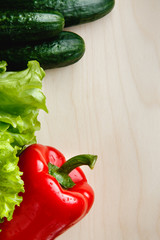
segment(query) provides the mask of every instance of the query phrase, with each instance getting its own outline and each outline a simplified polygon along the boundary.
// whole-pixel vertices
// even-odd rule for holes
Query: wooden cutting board
[[[98,154],[98,160],[94,170],[83,167],[89,182],[95,190],[95,202],[93,208],[83,220],[58,238],[60,240],[160,240],[160,0],[117,0],[115,8],[108,16],[94,22],[66,29],[81,34],[86,43],[86,52],[82,59],[74,65],[59,69],[47,70],[43,85],[43,89],[47,97],[48,115],[41,111],[40,118],[43,126],[38,134],[38,139],[40,143],[56,147],[68,158],[77,154],[85,153]]]

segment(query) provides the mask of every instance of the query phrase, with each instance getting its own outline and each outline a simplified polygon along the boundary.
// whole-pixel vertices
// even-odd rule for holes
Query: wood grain
[[[98,161],[93,171],[83,167],[89,182],[95,190],[95,203],[89,214],[78,224],[57,239],[62,240],[98,240],[156,240],[160,239],[160,135],[160,6],[160,0],[122,0],[117,2],[114,10],[107,16],[95,22],[73,27],[68,29],[81,35],[86,43],[86,52],[83,58],[77,63],[68,67],[46,71],[46,75],[43,85],[44,91],[47,97],[48,115],[41,112],[40,117],[42,124],[41,130],[38,134],[38,142],[56,147],[68,158],[76,154],[85,153],[98,154]]]

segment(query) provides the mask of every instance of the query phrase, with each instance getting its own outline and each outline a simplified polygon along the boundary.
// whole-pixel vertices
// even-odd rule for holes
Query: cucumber
[[[33,44],[34,43],[28,44],[28,43],[22,46],[12,45],[12,47],[6,46],[5,50],[3,45],[1,48],[0,51],[0,60],[5,60],[8,64],[7,70],[23,70],[26,66],[28,61],[33,60],[37,60],[44,69],[63,67],[74,63],[78,61],[83,55],[85,51],[85,44],[83,39],[78,35],[74,33],[65,31],[59,34],[56,38],[42,42],[43,43]]]
[[[31,41],[42,40],[46,39],[51,38],[57,35],[63,30],[64,24],[64,17],[60,13],[53,11],[49,13],[47,12],[32,12],[28,10],[26,11],[16,10],[10,10],[2,11],[1,9],[0,14],[0,42],[10,42],[27,41],[25,42]]]
[[[115,3],[115,0],[4,0],[0,0],[0,3],[1,9],[6,8],[10,8],[14,9],[16,5],[16,8],[29,9],[39,10],[40,9],[44,11],[45,10],[53,9],[58,11],[62,13],[65,19],[65,26],[70,26],[74,25],[93,21],[98,19],[104,16],[110,12],[113,8]]]

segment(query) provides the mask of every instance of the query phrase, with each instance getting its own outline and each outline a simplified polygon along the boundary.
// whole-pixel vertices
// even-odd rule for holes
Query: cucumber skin
[[[44,69],[48,69],[62,67],[70,65],[78,61],[83,55],[85,51],[85,44],[83,39],[78,35],[74,33],[65,31],[60,33],[57,37],[52,40],[47,41],[36,44],[27,44],[22,46],[12,45],[12,47],[8,47],[0,49],[0,60],[4,60],[8,63],[7,70],[16,70],[18,71],[26,68],[28,61],[33,60],[37,60]]]
[[[81,24],[91,22],[99,19],[103,17],[109,13],[113,8],[115,4],[115,0],[97,0],[96,2],[92,2],[95,0],[88,0],[88,2],[87,4],[85,0],[75,0],[75,5],[70,2],[73,2],[68,0],[68,7],[67,5],[64,9],[60,10],[62,8],[59,6],[55,8],[55,9],[60,11],[65,18],[65,27]],[[83,4],[84,2],[84,6]]]
[[[12,10],[8,10],[6,11],[0,11],[0,42],[5,42],[3,41],[12,42],[21,42],[21,41],[25,42],[48,39],[53,37],[57,35],[63,30],[64,24],[64,18],[61,13],[55,12],[55,11],[51,13],[45,12],[38,12],[22,11],[20,10],[16,11]]]
[[[115,0],[43,0],[27,0],[6,0],[4,1],[0,0],[0,5],[2,9],[8,7],[12,9],[17,8],[27,9],[40,10],[55,10],[61,12],[65,19],[65,27],[66,27],[83,23],[94,21],[101,18],[109,13],[113,8],[115,4]]]

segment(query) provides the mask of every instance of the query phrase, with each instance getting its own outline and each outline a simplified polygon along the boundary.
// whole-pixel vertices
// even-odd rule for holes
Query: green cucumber
[[[38,9],[45,10],[53,9],[62,13],[65,19],[65,26],[70,26],[82,23],[90,22],[98,19],[104,16],[110,12],[113,8],[115,3],[115,0],[6,0],[4,1],[0,0],[0,3],[1,9],[6,8],[10,8],[14,9],[16,5],[16,8],[29,9],[40,10]]]
[[[55,11],[51,13],[45,12],[32,12],[28,10],[26,11],[16,10],[10,10],[2,11],[1,9],[0,14],[0,42],[8,41],[9,42],[16,41],[14,42],[23,41],[31,41],[42,40],[46,39],[51,38],[57,35],[63,30],[64,24],[64,18],[61,13],[55,12]]]
[[[59,34],[56,38],[39,43],[31,44],[28,43],[22,46],[12,45],[12,47],[7,46],[4,50],[4,46],[1,46],[0,53],[0,60],[5,60],[8,64],[7,70],[20,70],[26,67],[28,61],[33,60],[37,60],[44,69],[63,67],[74,63],[78,61],[83,55],[85,51],[85,44],[83,39],[78,35],[74,33],[65,31]]]

